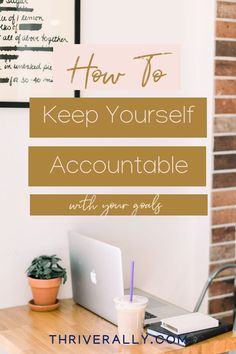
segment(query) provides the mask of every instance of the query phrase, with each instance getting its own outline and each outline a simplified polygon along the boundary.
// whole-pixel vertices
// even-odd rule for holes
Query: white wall
[[[74,217],[29,217],[29,192],[58,193],[145,193],[180,192],[205,193],[205,188],[127,188],[27,188],[27,145],[88,145],[93,144],[112,145],[156,145],[165,144],[194,145],[208,143],[208,158],[210,162],[211,140],[182,140],[132,139],[128,141],[120,139],[68,140],[54,139],[28,140],[28,110],[14,109],[0,109],[1,128],[0,133],[1,181],[0,190],[1,194],[0,273],[1,290],[0,295],[0,307],[12,306],[26,303],[31,297],[24,272],[32,258],[43,253],[58,253],[63,259],[67,268],[69,264],[67,241],[67,230],[77,229],[92,236],[119,245],[123,251],[126,270],[130,259],[134,257],[137,265],[136,276],[136,285],[187,308],[191,310],[207,275],[209,255],[209,217],[127,217],[106,218]],[[182,89],[178,92],[168,92],[168,96],[208,96],[209,100],[209,136],[212,135],[211,119],[213,76],[213,42],[214,0],[207,1],[181,0],[149,0],[143,1],[135,0],[84,0],[82,6],[82,42],[105,43],[137,43],[180,42],[183,47]],[[71,296],[71,285],[69,280],[60,293],[62,297]],[[208,185],[207,192],[209,192],[211,166],[209,162],[208,169]],[[99,97],[100,93],[90,92],[85,94]],[[118,93],[106,93],[102,95],[118,95]],[[146,96],[155,94],[146,92]],[[133,91],[130,96],[137,95]]]

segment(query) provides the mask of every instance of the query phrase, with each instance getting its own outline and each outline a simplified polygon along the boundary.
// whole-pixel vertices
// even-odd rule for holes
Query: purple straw
[[[132,261],[131,266],[130,282],[130,302],[133,302],[133,298],[134,282],[134,261]]]

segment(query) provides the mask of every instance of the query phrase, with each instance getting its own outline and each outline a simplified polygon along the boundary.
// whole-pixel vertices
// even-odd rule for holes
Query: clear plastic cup
[[[114,301],[117,312],[118,334],[120,343],[126,345],[131,345],[138,344],[142,343],[142,336],[143,332],[145,311],[148,301],[147,297],[133,295],[133,302],[130,302],[130,298],[128,294],[124,296],[115,298]]]

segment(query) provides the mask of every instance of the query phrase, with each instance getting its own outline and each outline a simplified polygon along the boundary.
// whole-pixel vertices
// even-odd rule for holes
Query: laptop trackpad
[[[163,305],[156,307],[148,307],[148,309],[147,311],[156,316],[157,316],[157,318],[161,319],[175,316],[182,315],[185,313],[187,313],[188,312],[180,308],[174,306],[168,305],[163,304]]]

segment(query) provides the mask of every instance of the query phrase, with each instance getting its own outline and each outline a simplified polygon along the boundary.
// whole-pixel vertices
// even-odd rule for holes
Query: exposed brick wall
[[[214,129],[214,166],[213,181],[212,204],[212,236],[210,254],[210,272],[216,269],[220,266],[229,263],[236,263],[235,233],[236,215],[236,1],[217,1],[216,37],[215,80],[215,106]],[[221,273],[213,283],[209,291],[209,313],[226,320],[232,321],[235,304],[234,296],[235,282],[235,270],[227,270]]]

